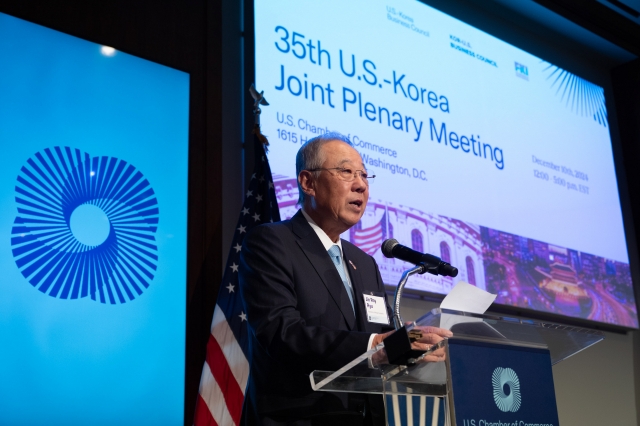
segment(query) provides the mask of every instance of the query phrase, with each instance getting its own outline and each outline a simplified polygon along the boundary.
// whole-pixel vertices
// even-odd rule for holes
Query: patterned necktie
[[[328,251],[329,254],[342,280],[350,301],[355,314],[353,298],[353,291],[350,283],[346,276],[346,273],[342,264],[342,258],[340,249],[337,245],[333,245]]]

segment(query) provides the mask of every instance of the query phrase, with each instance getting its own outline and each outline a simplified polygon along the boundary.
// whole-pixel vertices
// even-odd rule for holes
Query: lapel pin
[[[350,260],[349,261],[349,262],[355,271],[357,269],[353,262]]]

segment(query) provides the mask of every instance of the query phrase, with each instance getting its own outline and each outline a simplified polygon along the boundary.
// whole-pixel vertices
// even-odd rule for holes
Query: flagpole
[[[392,238],[394,237],[389,234],[389,218],[388,205],[386,201],[385,202],[385,213],[386,221],[385,219],[386,235],[387,239]]]

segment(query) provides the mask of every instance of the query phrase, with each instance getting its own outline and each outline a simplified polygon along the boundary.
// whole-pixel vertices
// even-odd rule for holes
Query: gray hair
[[[296,156],[296,176],[299,177],[301,171],[316,169],[321,167],[325,160],[324,154],[321,148],[324,144],[333,141],[342,141],[352,147],[354,146],[348,138],[340,133],[336,132],[328,132],[308,140],[299,150]],[[299,193],[298,204],[302,205],[305,199],[305,195],[298,180],[298,189]]]

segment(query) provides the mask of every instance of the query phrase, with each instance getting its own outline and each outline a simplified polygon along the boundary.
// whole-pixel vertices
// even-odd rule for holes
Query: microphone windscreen
[[[443,276],[444,275],[452,277],[456,277],[458,274],[458,269],[448,264],[445,264]]]
[[[395,239],[388,239],[383,242],[383,243],[381,247],[381,250],[384,256],[388,258],[392,258],[394,257],[392,252],[393,252],[394,247],[398,245],[399,244],[397,240]]]

